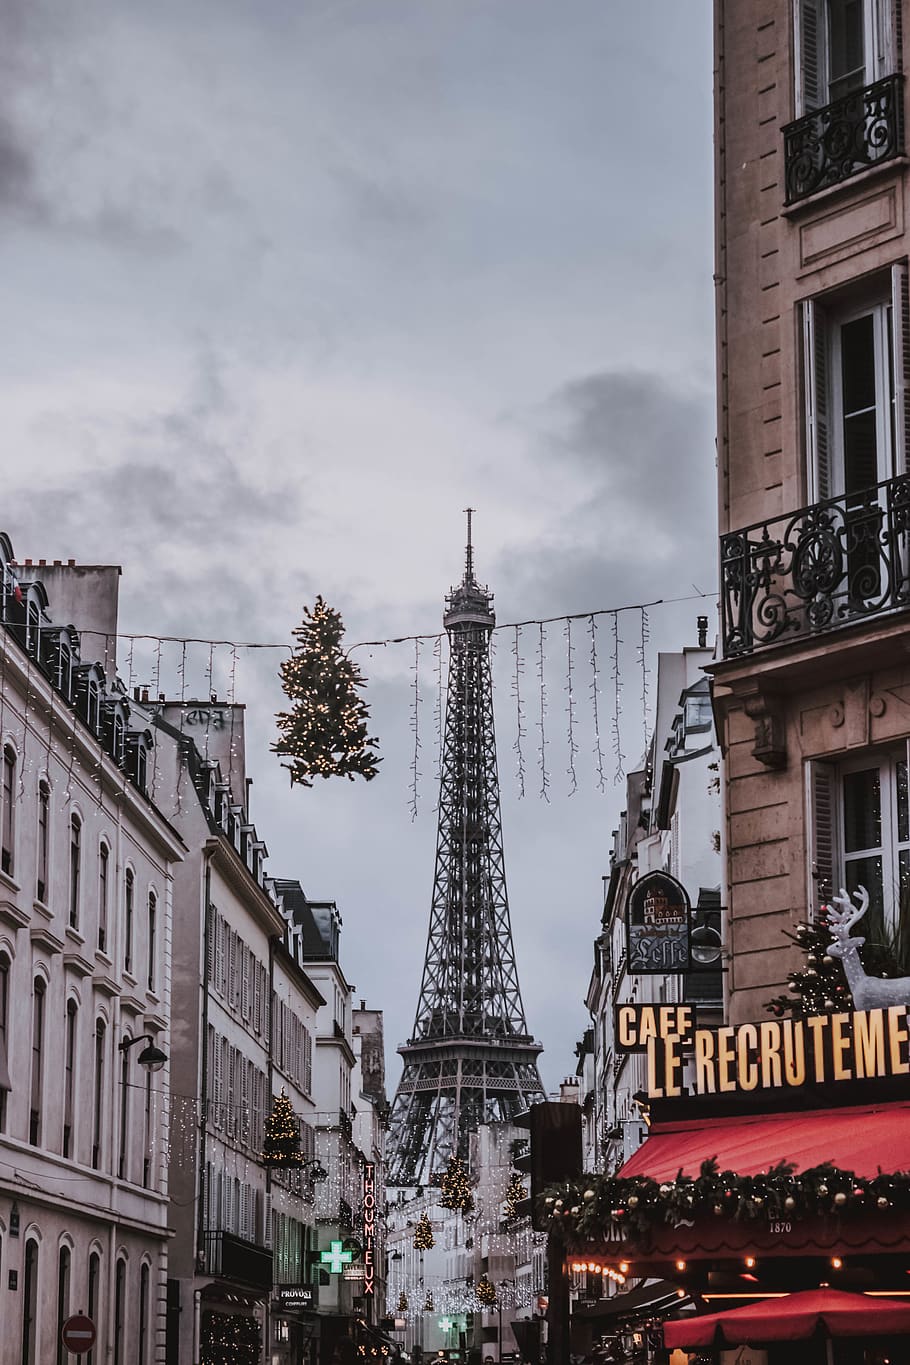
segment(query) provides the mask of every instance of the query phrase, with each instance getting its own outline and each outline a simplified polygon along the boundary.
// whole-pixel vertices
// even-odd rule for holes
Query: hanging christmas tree
[[[426,1297],[423,1311],[427,1313],[431,1313],[435,1311],[434,1304],[434,1300],[432,1292],[428,1290]]]
[[[473,1210],[474,1204],[472,1192],[472,1182],[460,1158],[454,1154],[449,1158],[448,1166],[440,1181],[441,1194],[440,1201],[442,1207],[468,1214]]]
[[[341,644],[344,629],[341,616],[318,596],[312,611],[305,606],[303,623],[293,632],[297,644],[291,657],[279,665],[283,688],[293,708],[276,716],[281,736],[272,751],[289,760],[282,765],[289,769],[291,783],[312,787],[312,778],[337,776],[374,778],[380,758],[375,752],[379,741],[368,736],[369,708],[358,692],[366,685],[361,670],[345,653]]]
[[[415,1230],[413,1242],[415,1249],[422,1251],[431,1249],[435,1244],[431,1223],[425,1211],[418,1221]]]
[[[526,1188],[522,1182],[521,1175],[517,1172],[510,1173],[504,1201],[504,1215],[506,1219],[515,1219],[518,1215],[518,1204],[527,1197]]]
[[[480,1304],[484,1307],[492,1307],[496,1302],[496,1291],[494,1286],[485,1273],[476,1284],[475,1294]]]
[[[398,1313],[405,1313],[408,1309],[408,1300],[405,1292],[403,1289],[400,1293],[397,1309]]]
[[[261,1159],[264,1165],[272,1168],[299,1167],[304,1163],[300,1150],[300,1138],[299,1123],[286,1092],[282,1089],[281,1093],[274,1097],[272,1111],[266,1120]]]

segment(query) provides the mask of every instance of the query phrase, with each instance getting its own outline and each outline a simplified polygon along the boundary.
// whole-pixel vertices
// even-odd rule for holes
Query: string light
[[[414,641],[413,682],[411,724],[414,740],[411,762],[411,786],[410,809],[412,821],[416,820],[418,813],[418,791],[419,771],[418,767],[420,750],[419,723],[420,694],[419,687],[420,640]]]
[[[614,775],[614,786],[624,778],[624,764],[625,756],[622,750],[620,718],[622,714],[622,685],[620,669],[620,646],[622,642],[619,633],[619,612],[614,612],[612,621],[613,641],[612,672],[614,691],[613,738],[613,748],[616,764]]]
[[[568,763],[567,771],[570,781],[568,795],[573,795],[577,791],[578,785],[575,763],[578,749],[575,739],[575,701],[573,689],[573,670],[574,652],[571,631],[571,620],[567,619],[565,625],[567,681],[566,685],[567,701],[566,705],[567,725]]]
[[[521,693],[521,675],[524,669],[520,648],[520,626],[515,625],[512,649],[514,660],[514,672],[512,682],[512,690],[516,706],[516,737],[513,747],[516,757],[516,774],[519,798],[525,798],[525,778],[526,770],[522,742],[526,735],[525,715]]]
[[[544,672],[545,642],[545,631],[544,624],[540,622],[538,630],[538,659],[537,663],[539,688],[539,767],[541,776],[540,797],[549,803],[549,779],[546,762],[546,749],[545,718],[547,706],[547,695]]]

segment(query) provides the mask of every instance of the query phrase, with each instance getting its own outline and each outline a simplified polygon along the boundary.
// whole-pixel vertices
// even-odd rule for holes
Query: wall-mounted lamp
[[[152,1035],[146,1034],[131,1038],[124,1038],[119,1044],[119,1050],[124,1053],[137,1043],[141,1041],[147,1041],[147,1045],[139,1054],[137,1060],[139,1065],[151,1073],[160,1071],[168,1060],[168,1056],[156,1044]]]

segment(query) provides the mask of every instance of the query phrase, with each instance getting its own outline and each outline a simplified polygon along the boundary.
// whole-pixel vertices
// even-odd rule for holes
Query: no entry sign
[[[63,1345],[69,1352],[81,1354],[91,1350],[95,1343],[96,1337],[96,1328],[92,1319],[83,1314],[77,1314],[67,1318],[63,1325],[61,1335]]]

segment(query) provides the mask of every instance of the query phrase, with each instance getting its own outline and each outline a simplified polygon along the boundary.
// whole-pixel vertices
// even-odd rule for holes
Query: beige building
[[[74,1312],[86,1311],[96,1326],[96,1342],[83,1360],[92,1365],[158,1365],[165,1360],[164,1310],[169,1242],[166,1153],[173,878],[185,850],[177,833],[149,800],[152,741],[146,718],[116,680],[117,568],[15,563],[8,538],[0,534],[0,765],[0,1365],[64,1365],[61,1325]]]
[[[855,933],[906,945],[910,886],[910,813],[908,807],[910,532],[907,444],[910,421],[907,205],[902,34],[909,32],[910,8],[903,0],[716,0],[717,299],[721,593],[719,662],[713,667],[715,708],[725,755],[724,863],[729,916],[730,1022],[760,1018],[795,962],[783,932],[813,913],[832,887],[868,888],[871,904]]]

